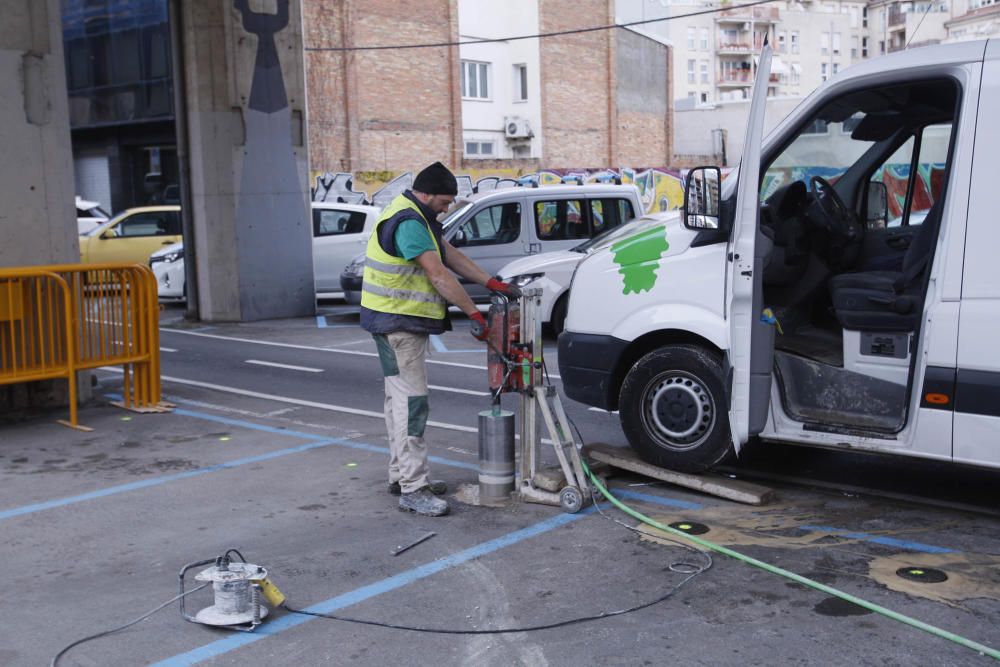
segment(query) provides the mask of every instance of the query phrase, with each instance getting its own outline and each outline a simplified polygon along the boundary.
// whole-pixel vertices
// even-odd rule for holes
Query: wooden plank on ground
[[[594,443],[584,447],[584,454],[589,459],[602,462],[614,467],[626,470],[683,487],[737,502],[753,505],[763,505],[770,501],[774,494],[773,489],[761,485],[711,474],[696,475],[677,472],[659,467],[641,460],[636,452],[630,448],[615,447],[601,443]]]

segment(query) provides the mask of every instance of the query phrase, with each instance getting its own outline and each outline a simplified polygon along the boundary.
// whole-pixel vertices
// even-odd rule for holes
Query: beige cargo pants
[[[428,451],[424,439],[424,434],[429,412],[426,363],[429,343],[429,335],[403,332],[386,334],[372,334],[375,340],[384,377],[385,402],[384,407],[385,419],[390,446],[389,483],[399,482],[402,493],[411,493],[429,484]]]

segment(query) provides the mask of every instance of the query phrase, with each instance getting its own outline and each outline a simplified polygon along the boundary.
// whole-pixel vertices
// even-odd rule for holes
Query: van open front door
[[[762,321],[762,278],[765,261],[770,251],[771,242],[759,232],[759,195],[763,126],[772,52],[769,44],[765,43],[760,56],[754,84],[748,124],[739,170],[734,221],[728,249],[728,277],[727,314],[730,332],[730,344],[726,354],[727,369],[730,375],[730,424],[734,446],[737,451],[749,438],[763,430],[768,414],[773,356],[774,327]]]

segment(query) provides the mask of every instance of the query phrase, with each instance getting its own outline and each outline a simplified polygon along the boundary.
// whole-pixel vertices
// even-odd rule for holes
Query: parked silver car
[[[517,187],[474,194],[458,201],[443,223],[445,240],[457,247],[490,274],[496,274],[511,261],[525,256],[554,251],[571,249],[586,240],[625,223],[643,212],[639,190],[634,185],[586,184],[531,187]],[[342,272],[340,283],[345,299],[350,303],[360,303],[364,258],[362,253]],[[488,302],[489,292],[479,285],[465,284],[474,301]]]

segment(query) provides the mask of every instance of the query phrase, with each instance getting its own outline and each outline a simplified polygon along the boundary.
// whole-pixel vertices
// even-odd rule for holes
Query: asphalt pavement
[[[462,502],[461,485],[476,485],[476,414],[487,406],[484,346],[469,336],[467,322],[457,317],[455,331],[433,340],[430,442],[434,475],[449,482],[452,514],[438,520],[400,512],[386,489],[387,448],[382,417],[382,382],[373,345],[350,307],[322,303],[319,317],[240,324],[185,323],[177,307],[164,309],[161,336],[164,394],[177,408],[166,414],[135,414],[110,406],[121,388],[120,372],[100,370],[95,400],[80,412],[89,434],[61,427],[52,414],[0,427],[0,553],[8,586],[0,605],[5,630],[0,655],[2,665],[41,665],[72,641],[129,622],[177,594],[179,568],[236,547],[250,561],[267,567],[291,607],[419,630],[380,627],[275,610],[255,633],[238,633],[185,622],[174,604],[129,629],[71,648],[60,665],[644,665],[978,665],[993,661],[958,643],[732,558],[634,532],[638,522],[603,504],[570,516],[553,507],[517,503],[493,509]],[[996,620],[1000,608],[1000,540],[995,516],[871,495],[775,483],[778,500],[764,507],[743,506],[626,475],[613,476],[612,491],[660,522],[694,525],[701,537],[973,642],[1000,648]],[[616,417],[567,401],[567,411],[587,440],[626,445]],[[897,575],[914,569],[946,574],[939,584]],[[211,593],[202,590],[188,598],[191,611],[211,604]],[[391,552],[429,533],[436,535],[396,557]],[[626,614],[562,625],[566,621],[636,608]],[[559,385],[554,345],[549,340],[548,368]],[[520,632],[471,634],[507,629]]]

